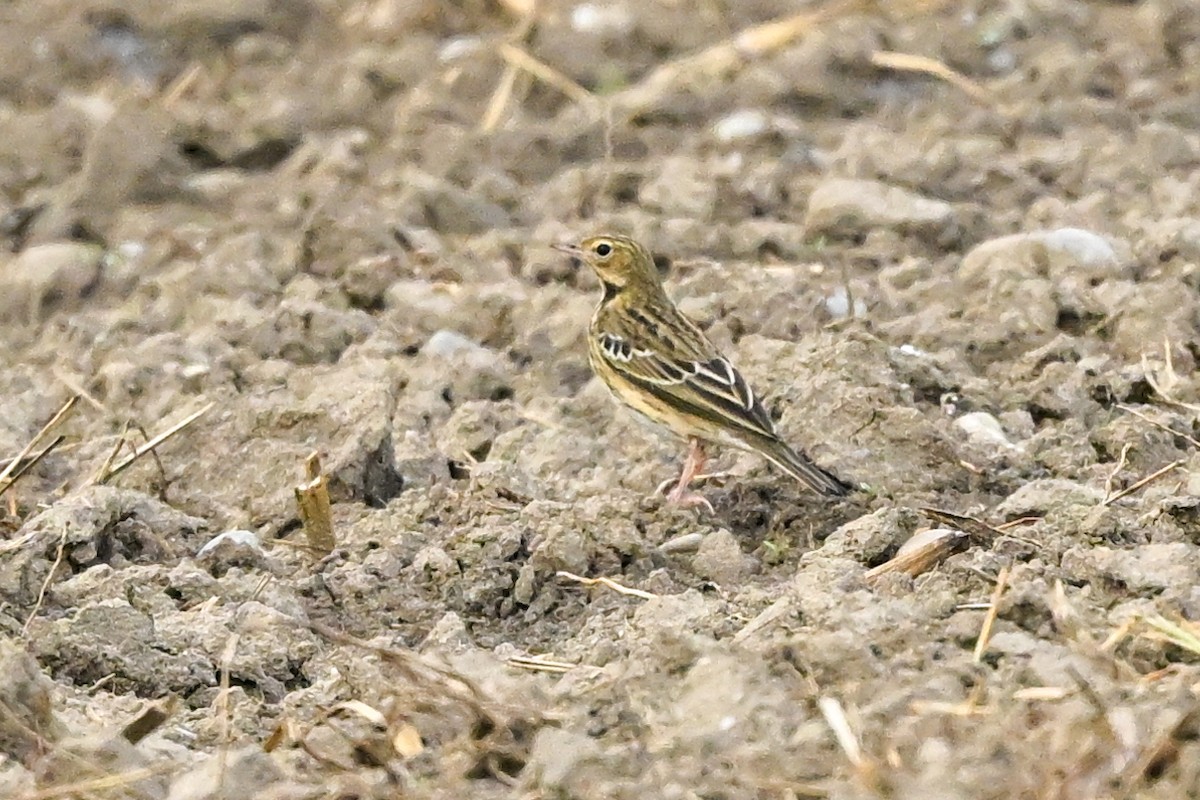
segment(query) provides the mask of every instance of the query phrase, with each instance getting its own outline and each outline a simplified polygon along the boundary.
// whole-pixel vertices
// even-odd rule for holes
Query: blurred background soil
[[[1200,794],[1200,148],[1200,6],[1190,0],[827,0],[504,0],[16,1],[0,5],[0,452],[6,465],[73,394],[81,397],[39,447],[65,437],[0,496],[0,796],[23,798],[927,798],[1180,798]],[[750,455],[719,454],[710,516],[667,506],[652,488],[677,470],[683,450],[619,412],[587,369],[583,336],[599,286],[547,245],[604,230],[633,234],[653,248],[673,295],[762,391],[787,438],[870,490],[836,503],[816,498]],[[292,492],[315,450],[328,476],[338,548],[324,559],[307,551]],[[914,533],[955,545],[909,575],[891,561]],[[199,417],[118,474],[107,475],[141,443],[198,413]]]

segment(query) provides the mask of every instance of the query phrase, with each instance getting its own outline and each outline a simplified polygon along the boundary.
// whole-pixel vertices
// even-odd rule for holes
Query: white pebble
[[[464,353],[474,353],[485,349],[480,345],[458,332],[447,329],[443,329],[434,333],[426,342],[421,351],[429,355],[443,357]]]
[[[627,7],[620,5],[605,5],[590,3],[583,3],[573,8],[571,14],[571,26],[576,32],[599,35],[623,35],[632,30],[634,20]]]
[[[258,536],[253,532],[246,530],[238,529],[221,533],[209,541],[198,551],[197,555],[202,556],[214,550],[224,542],[229,542],[233,544],[252,548],[256,550],[261,550],[261,545]]]
[[[760,134],[768,129],[770,121],[767,115],[762,111],[748,109],[736,111],[721,118],[713,126],[714,134],[719,141],[728,142],[733,140],[750,138]]]
[[[977,444],[1001,446],[1010,449],[1016,449],[1016,446],[1009,441],[999,420],[988,412],[977,411],[967,413],[955,420],[955,424],[966,433],[969,439]]]
[[[481,41],[479,37],[469,36],[459,36],[447,40],[439,50],[438,57],[442,63],[450,62],[471,54],[480,49]]]
[[[1095,233],[1077,228],[1063,228],[1042,233],[1042,240],[1046,246],[1070,253],[1080,264],[1102,266],[1118,260],[1118,256],[1110,242]]]
[[[841,319],[848,315],[850,308],[850,300],[846,288],[842,286],[837,288],[823,300],[827,312],[835,319]],[[866,304],[859,298],[855,298],[853,305],[855,316],[863,316],[866,312]]]

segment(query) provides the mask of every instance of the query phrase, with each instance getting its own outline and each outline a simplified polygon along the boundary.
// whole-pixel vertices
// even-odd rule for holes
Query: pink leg
[[[690,491],[689,486],[693,479],[702,471],[707,459],[703,444],[699,439],[690,438],[687,456],[677,483],[666,495],[668,502],[686,507],[704,506],[710,513],[714,513],[713,506],[703,495]],[[670,484],[670,480],[659,487],[659,491],[663,491]]]

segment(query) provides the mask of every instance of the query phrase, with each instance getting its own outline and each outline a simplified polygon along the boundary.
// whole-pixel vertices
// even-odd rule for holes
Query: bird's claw
[[[711,480],[723,479],[731,476],[735,473],[724,471],[722,472],[700,474],[693,477],[690,483],[702,483]],[[659,484],[654,493],[660,495],[667,493],[668,489],[678,483],[677,479],[672,478],[664,481]]]
[[[699,493],[689,491],[686,487],[677,486],[666,494],[667,503],[685,508],[693,508],[699,506],[704,508],[711,514],[715,514],[715,509],[709,500]]]

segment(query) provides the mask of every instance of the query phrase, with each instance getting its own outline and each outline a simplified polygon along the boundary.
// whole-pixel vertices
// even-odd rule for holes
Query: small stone
[[[254,532],[246,530],[232,530],[221,533],[201,547],[196,556],[197,562],[211,573],[219,575],[236,566],[266,569],[269,565],[269,560],[258,537]]]
[[[474,647],[465,623],[457,613],[450,611],[444,614],[434,625],[420,645],[420,651],[427,652],[433,650],[444,653],[451,652],[460,652]]]
[[[478,234],[494,229],[511,227],[512,221],[508,212],[498,205],[479,198],[470,192],[438,177],[410,167],[405,173],[402,181],[408,192],[404,199],[411,210],[409,221],[418,223],[445,234]]]
[[[492,352],[477,344],[461,334],[451,330],[439,330],[429,338],[422,349],[424,353],[434,356],[443,358],[465,354],[470,354],[474,357],[492,357]]]
[[[933,238],[942,238],[956,229],[955,209],[950,204],[876,181],[834,178],[820,183],[811,193],[804,225],[808,236],[823,235],[838,237],[852,237],[880,229]]]
[[[0,754],[22,762],[39,751],[46,741],[53,741],[64,732],[54,712],[54,684],[42,671],[35,658],[15,643],[5,638],[0,638],[0,675],[4,676],[0,684]]]
[[[997,276],[1015,272],[1032,277],[1048,276],[1051,280],[1074,276],[1103,279],[1120,278],[1125,263],[1129,260],[1128,245],[1118,244],[1094,233],[1076,228],[1061,229],[1012,234],[983,242],[970,251],[963,259],[959,268],[960,277],[990,283]]]
[[[916,512],[902,508],[884,508],[845,523],[826,538],[818,552],[825,556],[833,556],[853,559],[861,563],[872,564],[880,563],[898,551],[903,543],[911,538],[919,522]]]
[[[704,220],[711,217],[717,202],[717,188],[710,171],[702,161],[689,157],[675,156],[664,159],[656,176],[640,188],[639,199],[644,207],[655,209],[667,216]]]
[[[755,137],[767,130],[770,124],[770,119],[765,112],[755,109],[747,109],[734,112],[719,119],[713,126],[714,135],[719,141],[728,142]]]
[[[1127,550],[1104,547],[1080,547],[1069,550],[1062,556],[1062,568],[1066,574],[1084,576],[1094,581],[1103,581],[1109,586],[1116,582],[1128,591],[1158,595],[1165,592],[1177,593],[1184,597],[1200,580],[1200,548],[1190,543],[1167,543],[1163,544],[1146,544]]]
[[[1015,445],[1008,439],[999,420],[989,413],[981,411],[965,413],[955,420],[955,425],[967,434],[968,439],[975,444],[992,447],[1002,447],[1008,449],[1016,449]]]
[[[674,537],[659,545],[658,550],[663,553],[677,553],[694,552],[698,550],[705,538],[704,534],[696,532],[692,532]]]
[[[1042,516],[1049,512],[1056,511],[1066,507],[1096,505],[1104,500],[1104,492],[1100,489],[1063,479],[1039,479],[1024,485],[1003,501],[996,509],[997,514],[1006,519],[1016,519],[1028,516]]]
[[[457,36],[449,39],[443,43],[438,52],[438,61],[446,63],[460,59],[476,52],[482,47],[482,39],[477,36]]]
[[[634,19],[628,8],[622,4],[612,3],[581,3],[572,9],[570,17],[572,29],[580,33],[616,37],[624,36],[632,30]]]
[[[597,759],[602,754],[597,741],[583,734],[560,728],[544,727],[536,733],[530,753],[527,770],[533,785],[544,789],[553,796],[578,796],[578,792],[587,792],[587,782],[581,775],[581,767],[583,763]]]
[[[847,289],[843,286],[839,286],[829,295],[825,297],[823,302],[827,312],[835,320],[842,319],[851,314],[851,304]],[[865,315],[867,308],[865,302],[860,298],[855,298],[853,302],[853,316],[859,317]]]
[[[0,293],[0,320],[23,321],[32,325],[40,321],[44,312],[50,308],[75,309],[100,280],[104,253],[103,249],[94,245],[75,243],[50,243],[27,248],[6,265],[0,266],[0,273],[4,274],[5,290]]]
[[[725,529],[721,529],[706,536],[700,544],[698,553],[691,562],[692,569],[700,576],[722,585],[735,584],[749,572],[746,557],[732,533]]]
[[[230,753],[224,758],[210,758],[200,766],[180,776],[172,784],[167,800],[216,800],[230,796],[229,787],[237,787],[233,794],[242,797],[253,797],[265,795],[270,788],[278,789],[285,776],[271,755],[258,746],[248,746]]]
[[[504,358],[500,353],[483,346],[453,330],[438,330],[427,340],[420,353],[426,363],[414,368],[414,374],[420,369],[427,373],[425,385],[430,387],[443,386],[443,396],[448,395],[448,402],[455,403],[473,399],[498,400],[511,395],[511,378]]]

